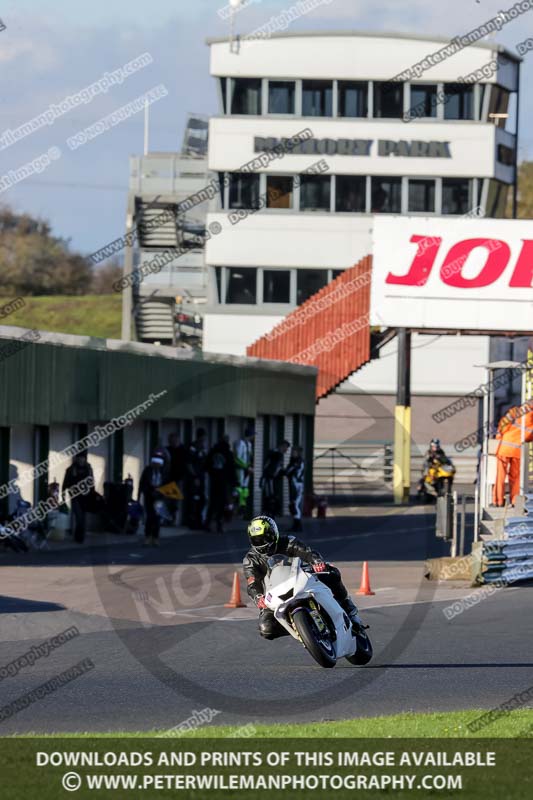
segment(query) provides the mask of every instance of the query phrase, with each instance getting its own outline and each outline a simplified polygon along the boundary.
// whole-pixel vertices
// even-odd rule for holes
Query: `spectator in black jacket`
[[[158,494],[158,489],[167,482],[164,468],[165,460],[163,451],[159,449],[154,452],[151,458],[150,464],[145,467],[141,475],[139,486],[138,501],[141,502],[141,498],[144,498],[145,523],[145,539],[144,546],[159,546],[160,518],[156,505],[157,500],[163,501],[162,496]]]
[[[93,476],[93,471],[91,465],[87,462],[87,452],[82,452],[75,455],[71,465],[66,470],[62,486],[62,492],[64,497],[68,494],[70,489],[86,479]],[[74,540],[78,543],[83,543],[86,532],[86,521],[87,499],[86,494],[79,494],[71,498],[71,524]]]
[[[196,438],[188,448],[185,469],[184,496],[184,523],[194,530],[201,529],[203,525],[203,513],[206,501],[206,453],[207,438],[205,429],[199,427],[196,432]]]
[[[288,441],[284,439],[275,450],[270,450],[267,455],[260,483],[263,493],[263,500],[265,509],[273,514],[279,514],[282,510],[282,480],[284,473],[284,458],[290,446]]]
[[[170,482],[174,482],[182,492],[186,469],[187,453],[187,448],[181,443],[177,433],[171,433],[168,437],[168,443],[165,449],[167,478]],[[182,508],[182,502],[174,499],[167,499],[166,503],[173,522],[176,522],[176,513],[177,515],[177,525],[181,524]]]
[[[208,531],[214,518],[217,532],[223,533],[223,521],[225,510],[230,502],[237,485],[237,476],[234,456],[227,436],[223,436],[210,450],[207,457],[206,466],[209,477],[209,503],[206,524]]]

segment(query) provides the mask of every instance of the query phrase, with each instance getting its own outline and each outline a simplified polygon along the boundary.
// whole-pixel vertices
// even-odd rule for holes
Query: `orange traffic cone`
[[[371,590],[370,586],[369,573],[368,563],[366,560],[363,564],[363,568],[361,584],[359,590],[355,593],[358,595],[373,595],[376,593]]]
[[[225,603],[225,607],[232,608],[237,608],[246,607],[246,604],[242,603],[241,598],[239,575],[235,570],[234,575],[231,595],[229,603]]]

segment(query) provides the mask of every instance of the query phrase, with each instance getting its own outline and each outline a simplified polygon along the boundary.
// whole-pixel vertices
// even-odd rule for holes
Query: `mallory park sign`
[[[294,144],[292,139],[268,137],[254,137],[254,149],[255,153],[272,151],[277,147],[287,147],[290,143],[290,153],[295,154],[344,155],[353,156],[369,156],[376,154],[383,157],[394,156],[400,157],[451,158],[450,141],[394,140],[354,139],[333,139],[329,138],[319,139],[312,138]]]

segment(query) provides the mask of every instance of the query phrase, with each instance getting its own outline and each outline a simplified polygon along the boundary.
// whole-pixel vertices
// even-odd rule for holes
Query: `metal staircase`
[[[148,300],[140,303],[136,306],[135,313],[137,336],[140,341],[150,342],[154,342],[158,341],[166,344],[173,344],[175,335],[174,326],[174,302],[168,298],[162,298],[152,301]]]

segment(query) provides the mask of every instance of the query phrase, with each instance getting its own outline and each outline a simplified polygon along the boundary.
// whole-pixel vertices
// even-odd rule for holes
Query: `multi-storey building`
[[[220,179],[220,209],[207,215],[209,228],[218,223],[221,232],[207,242],[208,300],[204,318],[204,350],[239,354],[333,278],[371,252],[374,214],[463,217],[472,213],[501,218],[516,200],[519,58],[489,39],[464,47],[450,47],[446,40],[436,37],[339,32],[335,33],[288,33],[257,40],[210,39],[211,72],[218,84],[220,114],[210,120],[208,166]],[[479,366],[489,360],[489,336],[455,337],[413,336],[413,392],[425,406],[426,419],[443,397],[469,391],[484,379]],[[367,364],[341,388],[341,392],[362,392],[393,398],[396,382],[395,358],[380,358]],[[342,400],[338,393],[320,404],[333,417]],[[286,141],[299,134],[306,140],[289,147]],[[383,347],[382,356],[394,353],[395,341]],[[426,55],[441,52],[427,70]],[[318,438],[329,438],[333,430],[325,428]]]

